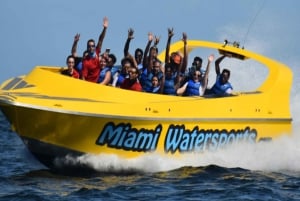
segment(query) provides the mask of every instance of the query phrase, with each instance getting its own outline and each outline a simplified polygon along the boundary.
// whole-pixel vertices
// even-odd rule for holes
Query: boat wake
[[[251,144],[247,143],[243,144],[236,144],[215,152],[195,153],[190,153],[182,155],[180,158],[174,158],[152,154],[146,154],[141,157],[132,159],[127,159],[121,158],[116,155],[107,155],[103,154],[97,155],[85,155],[78,157],[68,157],[60,162],[76,165],[77,164],[88,166],[97,172],[106,173],[146,172],[144,173],[154,172],[168,171],[188,166],[191,167],[202,167],[211,165],[215,165],[228,168],[240,168],[254,170],[276,172],[300,172],[300,161],[296,159],[300,157],[300,135],[293,135],[291,136],[284,136],[270,142],[262,142],[255,144]]]

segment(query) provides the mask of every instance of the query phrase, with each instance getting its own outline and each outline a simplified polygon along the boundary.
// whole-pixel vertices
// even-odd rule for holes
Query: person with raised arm
[[[103,23],[103,29],[99,37],[98,42],[96,47],[95,45],[95,41],[92,39],[88,40],[87,45],[87,54],[83,59],[82,78],[84,80],[86,80],[92,82],[97,82],[101,69],[100,61],[101,59],[100,55],[103,41],[105,36],[108,25],[108,18],[104,16]]]
[[[164,74],[162,82],[163,89],[163,93],[169,95],[174,95],[178,94],[176,92],[180,85],[180,84],[184,78],[184,72],[187,65],[188,56],[187,55],[187,34],[185,33],[182,34],[182,39],[184,47],[184,56],[179,52],[174,52],[170,54],[172,55],[169,54],[171,39],[174,34],[172,28],[168,28],[168,38],[166,47],[165,62],[165,67]]]
[[[143,69],[143,57],[144,53],[142,49],[138,48],[136,48],[134,53],[134,57],[135,61],[137,64],[137,66],[140,72],[141,73]],[[133,38],[134,40],[134,31],[131,27],[128,31],[128,35],[124,48],[124,58],[128,58],[129,54],[130,54],[129,51],[130,42]]]
[[[214,55],[210,55],[208,58],[208,63],[206,69],[204,77],[199,70],[195,70],[194,75],[193,73],[193,78],[189,79],[184,85],[177,90],[177,94],[179,95],[194,96],[203,96],[205,93],[208,83],[208,76],[210,68],[210,65],[214,58]]]
[[[233,88],[230,82],[229,83],[230,74],[230,70],[228,69],[223,69],[221,74],[220,68],[220,64],[226,56],[227,57],[231,57],[230,53],[226,55],[223,55],[218,58],[215,62],[216,79],[216,81],[212,88],[208,91],[208,94],[213,94],[223,96],[232,94]]]

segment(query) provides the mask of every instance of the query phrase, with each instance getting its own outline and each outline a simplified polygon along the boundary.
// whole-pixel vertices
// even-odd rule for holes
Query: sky
[[[296,0],[180,0],[173,1],[167,0],[111,0],[107,1],[95,0],[90,0],[86,2],[78,0],[0,0],[0,24],[1,28],[0,47],[1,63],[0,83],[12,77],[28,73],[34,67],[38,65],[59,66],[65,66],[65,59],[70,53],[75,34],[79,32],[81,36],[78,46],[78,55],[85,50],[87,40],[91,38],[97,40],[103,27],[102,22],[105,15],[109,18],[109,24],[102,48],[110,48],[112,53],[116,55],[119,63],[123,54],[123,49],[129,27],[133,28],[135,37],[130,46],[130,52],[133,53],[135,48],[144,48],[147,42],[147,33],[151,32],[160,37],[159,50],[164,50],[167,37],[167,29],[173,26],[175,34],[171,41],[181,40],[182,32],[186,32],[189,39],[205,40],[222,43],[225,38],[231,41],[237,41],[248,50],[270,57],[287,65],[293,70],[294,74],[293,98],[298,102],[298,92],[300,88],[299,73],[300,37],[300,27],[298,23],[300,16],[300,1]],[[235,68],[232,73],[232,80],[235,90],[239,87],[235,83],[235,77],[239,78],[242,72],[239,68]],[[258,79],[263,72],[254,70],[246,73]],[[225,65],[238,66],[234,63],[225,60]],[[293,104],[300,112],[300,106]],[[201,56],[206,61],[206,53]],[[189,56],[189,65],[193,57]]]

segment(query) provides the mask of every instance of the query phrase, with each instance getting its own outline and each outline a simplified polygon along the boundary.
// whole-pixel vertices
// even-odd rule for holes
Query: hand
[[[155,36],[154,39],[154,44],[155,46],[159,43],[160,39],[160,37]]]
[[[134,30],[131,28],[129,28],[128,33],[128,37],[129,39],[133,39],[134,38],[133,33],[134,35]]]
[[[173,36],[174,35],[173,30],[173,28],[168,28],[168,36],[169,38]]]
[[[108,18],[106,17],[104,17],[103,22],[103,27],[107,28],[108,26]]]
[[[80,34],[77,33],[74,38],[74,42],[78,42],[80,38]]]
[[[150,31],[148,34],[148,41],[151,42],[152,42],[153,38],[153,35]]]
[[[208,61],[211,62],[214,60],[214,55],[212,54],[208,57]]]

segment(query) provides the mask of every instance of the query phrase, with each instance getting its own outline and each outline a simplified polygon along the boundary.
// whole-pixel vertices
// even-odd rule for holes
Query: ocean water
[[[300,152],[299,140],[297,136],[284,137],[270,143],[251,145],[238,145],[222,151],[203,155],[188,155],[183,159],[176,161],[166,158],[149,155],[142,158],[130,161],[125,161],[116,157],[100,156],[86,156],[78,159],[92,164],[99,170],[99,174],[76,176],[69,176],[53,173],[34,159],[18,137],[16,133],[12,132],[4,116],[0,112],[0,200],[37,200],[53,201],[96,200],[206,200],[295,200],[300,200],[300,164],[299,160]]]

